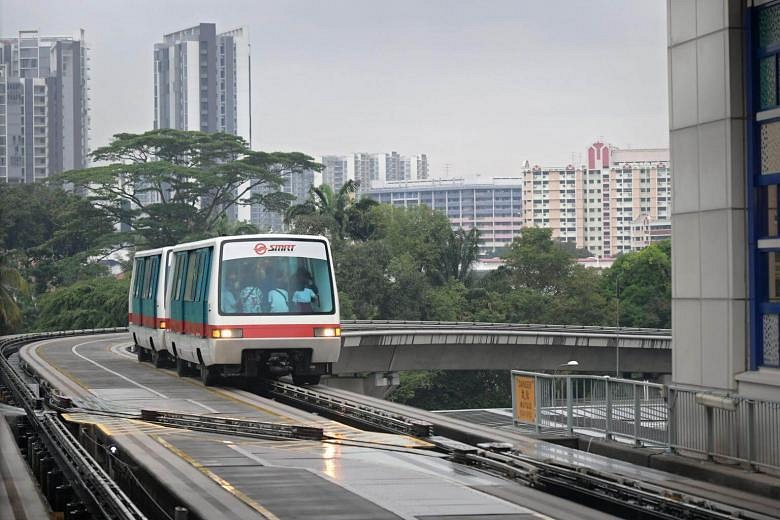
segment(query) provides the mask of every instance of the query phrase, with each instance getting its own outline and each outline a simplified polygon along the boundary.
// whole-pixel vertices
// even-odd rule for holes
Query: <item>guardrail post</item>
[[[572,377],[567,375],[566,378],[566,397],[567,419],[567,429],[571,435],[573,432],[573,392]]]
[[[184,507],[180,506],[176,506],[174,510],[174,520],[187,520],[188,518],[188,509]]]
[[[714,409],[710,406],[706,406],[706,440],[707,460],[712,461],[714,458],[714,424],[713,426],[714,418]]]
[[[675,414],[676,396],[676,390],[667,386],[667,391],[666,395],[667,401],[667,442],[670,453],[674,453],[677,442],[676,421]]]
[[[747,406],[747,451],[748,467],[750,471],[758,471],[756,464],[756,443],[755,434],[756,430],[755,419],[755,403],[751,400],[744,401]]]
[[[613,404],[612,399],[611,388],[609,376],[606,376],[604,380],[605,381],[606,403],[605,431],[605,438],[608,440],[612,440],[612,408]]]
[[[535,414],[535,429],[536,433],[541,433],[541,424],[542,406],[541,399],[542,393],[540,387],[540,381],[541,381],[537,375],[534,375],[534,390]]]
[[[634,441],[635,445],[640,446],[641,444],[640,438],[641,434],[641,398],[640,391],[638,387],[638,383],[633,385],[634,395]]]

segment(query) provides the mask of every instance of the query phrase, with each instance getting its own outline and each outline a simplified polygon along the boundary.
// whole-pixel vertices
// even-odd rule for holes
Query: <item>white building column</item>
[[[723,389],[736,390],[735,376],[746,369],[747,343],[747,232],[745,144],[745,108],[743,48],[744,37],[743,18],[744,0],[668,0],[670,147],[673,195],[672,204],[672,278],[673,382]]]

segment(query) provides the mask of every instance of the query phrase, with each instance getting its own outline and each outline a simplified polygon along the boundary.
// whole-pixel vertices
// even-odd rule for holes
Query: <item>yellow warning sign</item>
[[[533,377],[521,376],[514,376],[515,394],[515,399],[514,408],[515,420],[519,422],[532,423],[536,423],[535,390],[535,382]]]

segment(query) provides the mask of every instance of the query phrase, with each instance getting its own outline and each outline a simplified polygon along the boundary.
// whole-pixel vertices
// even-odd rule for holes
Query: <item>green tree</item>
[[[521,237],[515,239],[512,243],[509,251],[504,257],[508,270],[513,274],[512,279],[515,287],[526,287],[546,294],[557,294],[561,292],[574,267],[574,257],[551,240],[552,230],[544,228],[523,228]]]
[[[309,192],[309,198],[303,203],[290,206],[285,213],[285,223],[293,228],[297,232],[323,234],[335,239],[343,239],[350,238],[358,240],[366,240],[372,235],[373,229],[370,212],[377,203],[370,199],[364,198],[357,201],[356,196],[359,183],[353,180],[349,180],[336,191],[329,185],[325,184],[318,187],[312,186]]]
[[[41,293],[53,287],[70,284],[77,280],[105,273],[105,269],[95,262],[109,251],[114,241],[114,231],[112,219],[106,212],[93,206],[83,197],[64,191],[58,187],[33,182],[32,184],[0,185],[0,248],[12,252],[23,276],[34,282],[34,293]]]
[[[510,381],[508,371],[475,370],[469,371],[454,371],[433,370],[401,373],[401,385],[388,396],[389,400],[429,410],[472,408],[494,408],[511,406],[511,396]]]
[[[391,255],[395,256],[406,254],[410,257],[409,268],[425,274],[429,281],[436,285],[440,285],[448,279],[449,264],[444,259],[452,245],[452,231],[450,223],[444,214],[422,205],[409,208],[403,208],[382,204],[371,210],[376,227],[374,238],[385,242]]]
[[[70,286],[64,287],[41,296],[39,304],[40,316],[36,326],[36,330],[63,330],[125,326],[127,321],[129,280],[103,276],[79,282]]]
[[[608,299],[612,310],[609,324],[634,327],[671,328],[671,245],[670,240],[652,244],[639,251],[629,253],[618,256],[612,266],[604,272],[602,286],[603,295]]]
[[[27,292],[27,283],[18,270],[9,263],[9,255],[3,252],[0,256],[0,333],[6,333],[11,332],[20,325],[22,316],[21,310],[17,300],[18,296],[23,295]]]
[[[383,314],[386,310],[384,302],[391,290],[391,281],[388,273],[390,254],[385,243],[373,240],[365,243],[350,243],[335,241],[333,245],[335,268],[340,297],[343,301],[345,296],[350,305],[352,316],[357,319],[389,319]]]
[[[447,238],[447,242],[442,257],[442,265],[440,269],[447,280],[451,278],[467,284],[470,280],[472,267],[478,258],[479,246],[479,232],[475,227],[467,231],[461,228],[451,232]]]
[[[212,233],[226,210],[237,205],[258,204],[270,211],[285,211],[293,196],[279,191],[286,177],[311,169],[316,170],[321,167],[309,157],[300,153],[263,152],[251,151],[241,137],[227,134],[161,129],[139,134],[124,133],[115,135],[111,143],[92,152],[91,159],[109,164],[78,170],[68,171],[53,177],[53,183],[69,183],[89,194],[88,199],[106,211],[118,222],[129,227],[145,247],[156,247],[204,237]]]

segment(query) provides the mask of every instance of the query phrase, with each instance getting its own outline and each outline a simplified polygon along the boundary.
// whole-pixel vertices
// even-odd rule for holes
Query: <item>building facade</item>
[[[453,228],[478,229],[480,233],[479,248],[481,256],[495,256],[496,250],[507,246],[519,235],[523,225],[522,204],[523,190],[521,178],[494,178],[488,183],[477,183],[467,182],[462,179],[444,180],[422,180],[395,182],[378,185],[363,191],[364,195],[381,203],[387,203],[399,207],[410,207],[418,205],[425,205],[446,214]]]
[[[394,151],[389,153],[356,153],[349,156],[328,155],[319,158],[323,165],[322,182],[337,190],[348,180],[354,180],[359,182],[361,191],[369,190],[374,183],[396,182],[407,180],[423,180],[429,178],[429,168],[427,154],[422,154],[411,156],[405,156]]]
[[[554,239],[575,243],[578,248],[586,248],[597,257],[608,257],[643,248],[652,241],[670,238],[671,178],[669,164],[668,150],[660,149],[620,150],[598,141],[588,148],[588,163],[580,166],[548,167],[535,166],[523,168],[523,226],[551,228]]]
[[[202,23],[195,26],[165,35],[162,42],[154,45],[154,129],[171,128],[182,130],[209,132],[222,132],[242,137],[252,147],[251,97],[251,61],[248,28],[239,28],[223,33],[217,33],[215,23]],[[251,221],[252,209],[248,206],[235,206],[228,209],[228,218],[234,220]]]
[[[780,249],[780,235],[777,224],[777,192],[780,182],[780,105],[778,97],[778,50],[780,46],[780,2],[767,0],[704,2],[669,0],[670,138],[674,196],[672,211],[673,234],[672,265],[673,376],[674,382],[735,393],[744,397],[780,400],[780,349],[777,253]],[[777,438],[761,435],[759,443],[776,443]]]
[[[250,47],[247,28],[241,28],[218,34],[214,23],[202,23],[196,26],[165,35],[162,42],[154,45],[154,128],[170,128],[208,132],[223,132],[243,137],[251,145],[251,112]]]
[[[14,38],[0,38],[0,182],[16,183],[37,181],[67,170],[87,167],[89,148],[89,124],[87,47],[84,42],[84,31],[75,37],[56,37],[42,36],[36,31],[22,31]]]
[[[291,202],[292,205],[304,203],[309,197],[309,193],[311,186],[317,181],[317,173],[311,170],[306,170],[302,172],[294,175],[288,175],[279,191],[293,195],[296,199]],[[284,216],[279,213],[267,211],[262,207],[253,204],[250,208],[251,213],[248,221],[257,226],[261,232],[280,232],[285,230],[284,221]],[[269,192],[270,188],[266,186],[261,186],[253,190],[251,194],[265,194]]]

